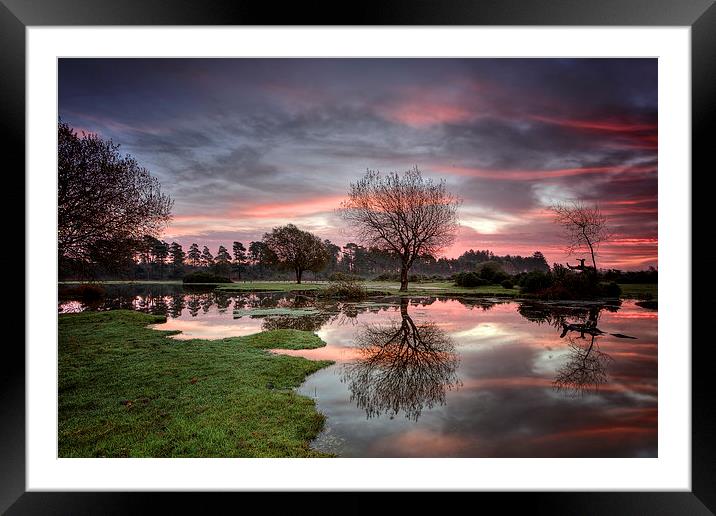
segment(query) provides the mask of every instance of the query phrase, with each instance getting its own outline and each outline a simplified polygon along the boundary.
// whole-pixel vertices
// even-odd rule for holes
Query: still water
[[[61,295],[59,312],[95,309],[128,308],[167,315],[167,322],[155,328],[183,331],[173,338],[219,338],[245,335],[268,329],[292,328],[316,332],[328,345],[320,349],[277,352],[336,362],[310,376],[298,390],[316,401],[318,410],[326,415],[326,425],[312,447],[344,457],[656,457],[657,451],[657,311],[642,308],[629,301],[613,304],[508,302],[492,299],[421,297],[406,298],[386,297],[359,303],[319,302],[309,296],[289,294],[223,294],[198,290],[188,291],[179,286],[112,287],[105,298],[91,305]]]

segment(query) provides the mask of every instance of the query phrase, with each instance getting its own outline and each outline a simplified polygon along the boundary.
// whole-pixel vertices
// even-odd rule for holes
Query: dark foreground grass
[[[293,330],[277,330],[239,338],[182,341],[166,338],[173,333],[146,328],[147,324],[161,322],[163,318],[131,311],[114,311],[59,315],[59,457],[307,457],[323,455],[309,448],[309,442],[321,429],[325,418],[316,411],[313,400],[296,394],[294,390],[306,376],[331,363],[268,353],[267,348],[315,348],[325,345],[315,334]]]
[[[656,300],[658,297],[658,284],[618,284],[622,290],[621,297],[625,299],[643,299]]]

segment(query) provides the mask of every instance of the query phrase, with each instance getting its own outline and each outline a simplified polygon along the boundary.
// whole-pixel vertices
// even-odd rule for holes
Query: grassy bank
[[[452,281],[416,283],[410,283],[408,292],[399,292],[400,283],[368,281],[363,284],[370,293],[387,293],[397,295],[426,295],[431,294],[438,295],[462,295],[515,297],[519,295],[519,288],[506,289],[499,285],[490,285],[471,288],[457,287]],[[230,284],[218,285],[217,290],[228,292],[269,292],[273,291],[284,292],[295,292],[319,290],[328,287],[328,282],[321,282],[297,284],[293,282],[238,282]]]
[[[90,283],[110,285],[151,285],[155,284],[160,285],[181,285],[184,283],[180,280],[106,280],[102,281],[94,281]],[[58,285],[76,285],[89,283],[86,281],[73,281],[59,281]]]
[[[490,285],[475,287],[457,287],[450,281],[442,281],[418,283],[414,282],[409,284],[408,292],[399,292],[399,284],[395,282],[368,281],[364,283],[370,294],[412,295],[427,295],[493,297],[517,298],[522,295],[519,287],[507,289],[499,285]],[[327,287],[329,282],[306,282],[301,284],[285,281],[239,281],[230,284],[222,283],[200,284],[196,283],[188,285],[215,285],[217,290],[225,292],[299,292],[316,291]],[[658,289],[657,284],[619,284],[622,290],[622,299],[657,299]],[[181,281],[109,281],[97,283],[111,285],[136,285],[150,284],[182,285]],[[73,285],[81,282],[60,282],[60,285]]]
[[[179,341],[167,338],[171,333],[149,329],[145,326],[164,319],[137,312],[118,310],[63,315],[59,316],[59,457],[304,457],[321,455],[309,448],[309,442],[321,429],[324,417],[316,412],[313,400],[296,394],[294,390],[306,376],[331,363],[268,353],[267,348],[313,348],[325,345],[315,334],[293,330],[279,330],[238,338]]]
[[[657,300],[658,296],[658,284],[619,284],[622,290],[622,293],[621,297],[625,299],[648,299]]]
[[[370,293],[376,294],[413,295],[427,295],[491,297],[517,298],[523,296],[519,287],[507,289],[499,285],[490,285],[475,287],[456,287],[452,281],[442,281],[418,283],[417,282],[409,283],[409,288],[407,292],[399,292],[399,283],[368,281],[363,283]],[[218,285],[217,290],[228,292],[267,292],[272,291],[289,292],[312,291],[321,289],[327,286],[326,282],[304,283],[299,285],[294,282],[237,282],[237,283]],[[657,284],[620,284],[623,299],[657,299],[658,289]]]
[[[238,281],[230,284],[222,284],[217,287],[217,290],[235,292],[293,292],[319,290],[327,287],[328,282],[306,282],[299,284],[294,282],[280,281]]]

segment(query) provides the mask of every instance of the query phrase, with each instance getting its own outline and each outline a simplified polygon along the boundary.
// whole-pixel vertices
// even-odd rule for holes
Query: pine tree
[[[210,267],[214,265],[214,258],[209,249],[207,246],[204,246],[203,250],[201,254],[201,265],[204,267]]]
[[[246,249],[241,242],[235,241],[233,244],[233,248],[234,262],[233,269],[236,273],[238,279],[241,279],[241,273],[245,264],[247,260],[247,254]]]
[[[196,243],[192,243],[190,247],[189,251],[187,255],[190,266],[196,267],[200,265],[201,261],[201,253]]]
[[[219,246],[216,258],[215,265],[215,269],[217,274],[225,276],[228,276],[230,272],[231,260],[231,256],[228,251],[224,246]]]
[[[183,270],[184,261],[186,256],[186,254],[183,250],[182,246],[176,242],[172,242],[169,248],[169,254],[172,266],[174,277],[179,276]]]

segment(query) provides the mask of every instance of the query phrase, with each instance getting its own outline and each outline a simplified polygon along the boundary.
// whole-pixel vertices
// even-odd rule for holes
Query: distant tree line
[[[400,281],[400,259],[381,249],[364,247],[352,242],[341,247],[326,239],[322,241],[312,234],[313,239],[295,250],[299,252],[312,252],[294,263],[288,249],[280,256],[275,252],[276,237],[245,243],[235,241],[230,245],[220,245],[214,252],[206,245],[193,243],[187,248],[174,241],[168,242],[147,235],[139,242],[136,252],[124,256],[124,263],[108,271],[98,268],[94,276],[101,279],[167,280],[180,278],[195,272],[208,272],[237,281],[246,280],[275,280],[296,279],[299,274],[303,280],[308,270],[310,280],[326,280],[336,273],[346,274],[357,278]],[[415,260],[411,271],[412,277],[448,278],[458,273],[477,270],[481,264],[499,264],[502,270],[510,274],[534,271],[549,271],[549,266],[542,253],[538,251],[527,257],[512,255],[498,256],[488,250],[470,250],[455,258],[438,258],[428,255],[422,255]],[[72,275],[72,271],[64,271],[66,280]],[[282,228],[276,228],[270,235]]]
[[[623,284],[641,284],[658,283],[658,271],[655,267],[651,266],[646,270],[634,271],[624,271],[616,269],[608,269],[602,272],[602,277],[608,281],[612,281]]]

